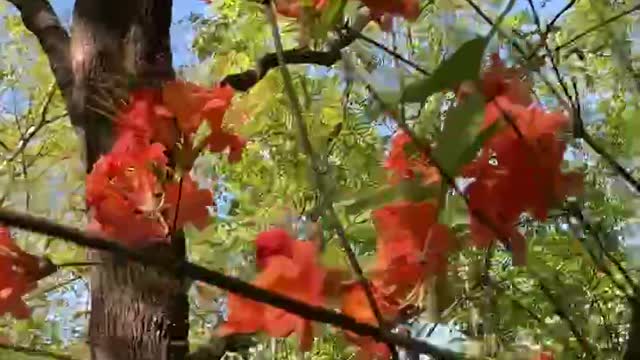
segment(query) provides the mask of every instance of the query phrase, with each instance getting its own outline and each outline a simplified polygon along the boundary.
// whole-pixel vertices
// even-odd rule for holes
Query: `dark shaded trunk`
[[[640,359],[640,297],[636,295],[634,299],[630,303],[631,310],[632,314],[631,318],[630,323],[629,335],[627,340],[625,353],[623,359],[626,360],[635,360]]]
[[[85,156],[88,173],[101,154],[108,152],[112,144],[111,121],[121,100],[126,97],[128,88],[133,82],[137,85],[156,86],[165,80],[173,78],[169,34],[172,0],[76,0],[71,37],[71,59],[73,74],[72,94],[69,108],[73,124],[85,141]],[[188,303],[185,284],[177,279],[169,279],[148,268],[129,263],[105,253],[93,252],[90,257],[104,264],[96,267],[91,277],[91,314],[89,326],[89,339],[93,360],[185,359],[188,349]],[[180,236],[173,239],[174,245],[152,249],[160,256],[167,252],[184,258],[184,238]]]

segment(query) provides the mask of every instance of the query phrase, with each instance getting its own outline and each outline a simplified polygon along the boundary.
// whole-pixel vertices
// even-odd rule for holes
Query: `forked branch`
[[[16,7],[20,14],[24,25],[38,40],[45,54],[47,55],[52,72],[67,104],[70,103],[72,88],[72,71],[70,55],[70,38],[68,33],[61,23],[57,15],[49,2],[45,0],[6,0]]]

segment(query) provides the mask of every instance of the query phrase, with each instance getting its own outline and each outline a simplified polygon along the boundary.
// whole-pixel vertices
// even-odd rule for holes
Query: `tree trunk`
[[[625,353],[623,359],[626,360],[633,360],[640,359],[640,296],[636,295],[633,299],[629,301],[631,309],[631,316],[629,333],[626,345]]]
[[[138,85],[155,86],[174,76],[171,58],[169,34],[172,0],[76,0],[71,36],[71,59],[73,75],[73,87],[69,112],[74,125],[84,139],[86,164],[88,173],[101,154],[109,151],[112,143],[111,120],[132,81]],[[125,262],[106,253],[94,252],[89,256],[103,264],[94,268],[91,278],[91,315],[89,325],[89,339],[93,360],[185,359],[188,349],[188,303],[185,284],[176,278],[171,280],[151,269]],[[185,257],[184,238],[178,235],[173,241],[173,246],[157,247],[151,251],[181,257]]]

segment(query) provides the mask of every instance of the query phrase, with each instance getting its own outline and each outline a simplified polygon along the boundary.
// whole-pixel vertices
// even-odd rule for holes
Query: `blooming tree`
[[[638,6],[622,11],[564,42],[555,25],[570,10],[580,13],[587,6],[572,0],[542,24],[539,4],[509,1],[499,8],[483,2],[396,0],[278,0],[270,2],[204,1],[216,11],[214,18],[203,20],[193,48],[202,58],[207,50],[225,74],[205,84],[174,73],[169,42],[171,0],[76,1],[70,36],[47,1],[10,0],[46,55],[55,84],[44,102],[44,109],[56,98],[84,144],[84,229],[80,230],[4,206],[0,211],[0,312],[23,320],[32,314],[24,295],[36,289],[38,282],[70,267],[90,267],[91,301],[88,356],[94,359],[178,359],[219,358],[231,351],[249,352],[261,346],[240,346],[237,339],[290,339],[288,347],[322,358],[322,346],[333,341],[341,345],[328,356],[385,359],[426,355],[439,359],[470,357],[545,359],[635,357],[640,326],[638,289],[629,266],[601,237],[629,219],[633,204],[620,204],[627,218],[602,205],[611,199],[597,182],[613,173],[639,192],[640,182],[592,137],[584,105],[599,101],[580,98],[582,83],[565,75],[575,69],[558,66],[558,52],[603,27],[633,14]],[[58,262],[48,239],[44,251],[30,253],[14,243],[19,229],[39,233],[88,249],[85,262]],[[190,349],[190,302],[211,304],[221,299],[226,303],[214,329],[205,329],[206,344]],[[222,29],[252,27],[256,42],[266,38],[269,49],[253,68],[233,63],[237,36]],[[466,32],[448,52],[442,44],[448,25],[439,24],[443,12],[456,12],[460,6],[475,13],[486,27]],[[410,330],[408,324],[427,319],[434,324],[449,322],[466,335],[464,350],[441,345]],[[14,153],[2,154],[6,164],[20,166],[26,179],[28,141],[48,122],[21,133]],[[579,303],[563,300],[562,274],[581,274]],[[631,316],[629,329],[611,325],[605,307],[622,306]],[[62,354],[6,342],[5,349],[63,358]],[[516,6],[532,17],[533,33],[527,37],[521,18],[509,16]],[[333,68],[316,82],[303,64]],[[620,121],[607,128],[621,144],[633,140],[619,134],[626,124]],[[575,166],[575,152],[586,145],[594,151],[581,166]],[[633,49],[618,58],[634,76]],[[362,43],[392,62],[376,65]],[[420,40],[410,34],[425,25],[435,33]],[[638,98],[622,83],[615,87],[622,98]],[[601,13],[615,5],[592,4],[587,9]],[[376,79],[381,73],[399,84],[394,87]],[[604,48],[617,50],[614,30]],[[585,329],[599,311],[596,330]],[[288,35],[280,28],[285,22],[296,31]],[[213,247],[216,254],[199,262]],[[611,222],[596,222],[598,213]],[[192,284],[198,299],[188,296]]]

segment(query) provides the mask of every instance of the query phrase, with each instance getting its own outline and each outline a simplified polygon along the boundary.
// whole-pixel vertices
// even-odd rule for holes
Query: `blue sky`
[[[174,0],[173,13],[173,25],[171,29],[174,64],[177,66],[192,63],[196,60],[190,49],[191,42],[193,33],[187,21],[180,21],[185,19],[192,13],[205,13],[208,7],[203,0]],[[71,19],[72,7],[75,0],[52,0],[51,2],[64,23],[69,24]],[[544,8],[538,7],[542,18],[552,16],[556,13],[566,4],[566,0],[551,0],[546,2]],[[526,1],[518,0],[513,10],[529,9]]]

